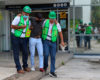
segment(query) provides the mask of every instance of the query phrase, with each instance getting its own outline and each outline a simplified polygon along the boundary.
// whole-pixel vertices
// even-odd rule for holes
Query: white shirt
[[[97,34],[98,32],[97,26],[94,30],[94,33]]]
[[[12,22],[12,25],[16,25],[15,26],[19,24],[20,20],[20,16],[16,16]],[[21,37],[24,38],[25,36],[25,34],[22,34]],[[24,24],[26,25],[27,20],[24,20]],[[16,29],[11,29],[11,32],[14,33],[14,30]],[[24,31],[22,32],[26,32],[26,28],[22,30]],[[29,20],[29,25],[30,27],[31,23]]]
[[[52,28],[53,24],[49,23],[49,28],[48,33],[47,40],[51,40],[51,36],[50,38],[52,32]],[[57,23],[57,26],[58,32],[61,32],[61,27],[59,23]],[[43,24],[43,28],[44,27],[46,20],[45,20]]]

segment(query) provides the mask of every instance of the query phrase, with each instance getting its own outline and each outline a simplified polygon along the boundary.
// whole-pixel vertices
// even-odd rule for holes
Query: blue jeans
[[[56,42],[52,42],[47,40],[43,40],[43,44],[44,54],[44,68],[46,69],[48,66],[48,58],[50,53],[51,61],[51,65],[50,68],[51,66],[50,72],[55,72],[55,64],[56,50]]]
[[[23,68],[27,68],[28,66],[27,62],[28,58],[27,45],[28,39],[27,38],[23,38],[15,37],[12,33],[11,35],[11,39],[12,47],[13,51],[14,61],[16,65],[17,70],[21,70],[22,69],[21,66],[19,58],[19,56],[20,48],[22,51],[22,56]]]
[[[39,64],[40,64],[39,68],[43,68],[43,47],[41,38],[32,38],[32,36],[29,40],[29,49],[31,54],[30,58],[31,62],[31,67],[35,66],[34,65],[34,59],[35,51],[35,47],[36,47],[38,52],[39,58]]]
[[[84,36],[80,36],[80,47],[82,47],[82,44],[84,40]],[[81,34],[82,34],[82,33],[81,32]]]
[[[86,48],[88,43],[88,49],[92,48],[91,47],[91,37],[89,36],[85,36],[85,46]]]

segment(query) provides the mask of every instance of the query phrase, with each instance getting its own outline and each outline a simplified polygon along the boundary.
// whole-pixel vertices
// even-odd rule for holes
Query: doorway
[[[69,23],[68,19],[69,17],[68,13],[68,9],[57,9],[53,10],[57,13],[57,21],[60,23],[63,35],[64,39],[64,43],[65,41],[67,44],[66,49],[65,47],[65,51],[68,51],[69,49],[68,44],[69,46],[68,42],[69,40],[68,41],[69,37],[69,32],[68,34],[69,27]],[[32,10],[32,12],[30,16],[35,17],[36,12],[37,13],[41,13],[43,16],[43,20],[44,20],[48,18],[48,15],[51,10],[51,9],[44,10],[40,9],[41,10]],[[60,43],[60,37],[58,37],[57,42],[57,52],[62,52],[60,46],[59,47]]]

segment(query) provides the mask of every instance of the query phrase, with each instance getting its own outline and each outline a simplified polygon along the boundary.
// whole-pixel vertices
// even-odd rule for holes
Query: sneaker
[[[44,72],[44,69],[42,68],[39,69],[41,70],[39,71]]]
[[[31,71],[35,71],[35,68],[33,67],[32,66]]]
[[[50,77],[55,77],[56,79],[57,75],[53,72],[51,72],[49,73]]]

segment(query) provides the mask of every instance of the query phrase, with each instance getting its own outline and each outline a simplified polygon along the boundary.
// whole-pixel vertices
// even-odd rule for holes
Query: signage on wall
[[[60,18],[67,18],[66,13],[67,12],[60,12]]]
[[[65,11],[61,11],[63,12],[60,12],[60,24],[62,29],[66,29],[67,25],[65,24],[67,24],[66,19],[67,19],[67,15]]]
[[[69,2],[64,2],[66,3],[56,3],[42,4],[32,4],[18,5],[8,5],[7,4],[6,9],[24,9],[22,8],[26,5],[28,5],[33,9],[55,9],[59,8],[57,9],[62,8],[67,8],[71,5],[70,4]]]
[[[60,24],[62,29],[66,29],[66,21],[67,20],[63,19],[61,21],[60,19]]]
[[[67,7],[68,5],[68,3],[55,3],[54,2],[53,7]]]

